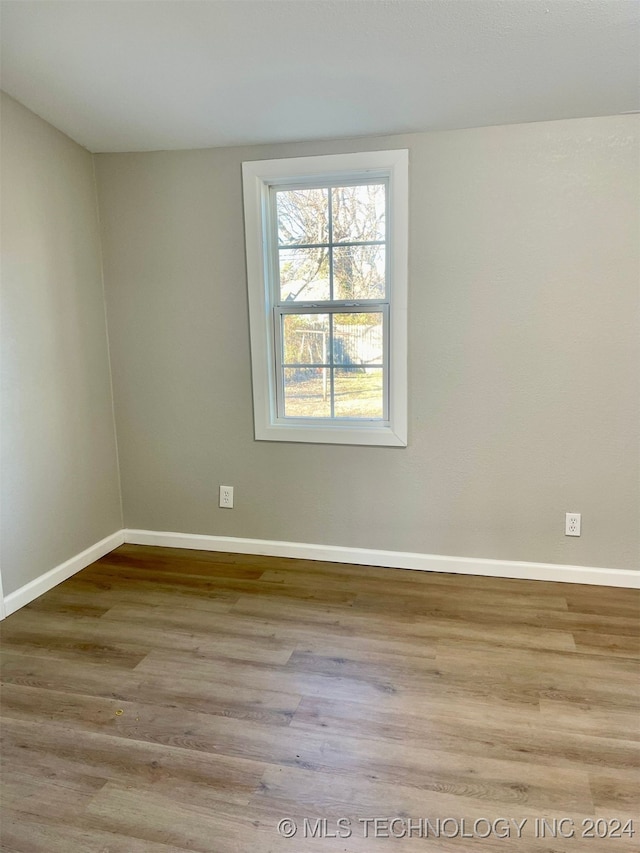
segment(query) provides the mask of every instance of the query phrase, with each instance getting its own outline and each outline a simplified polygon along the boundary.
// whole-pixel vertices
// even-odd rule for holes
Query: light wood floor
[[[175,853],[186,850],[207,853],[373,853],[427,851],[546,853],[640,851],[640,825],[637,815],[639,717],[638,708],[639,596],[630,590],[392,570],[125,545],[7,619],[2,625],[2,736],[4,799],[1,850],[17,853]],[[572,819],[575,838],[536,838],[536,817]],[[615,821],[635,820],[635,838],[580,838],[599,817],[598,831],[617,834]],[[512,823],[510,840],[485,835],[488,819],[526,820],[519,841]],[[426,818],[447,835],[478,832],[474,838],[425,838]],[[276,826],[282,818],[294,818],[299,828],[294,840],[279,836]],[[351,838],[318,837],[335,832],[338,818],[350,818]],[[304,839],[304,817],[318,836]],[[400,818],[394,825],[361,821]]]

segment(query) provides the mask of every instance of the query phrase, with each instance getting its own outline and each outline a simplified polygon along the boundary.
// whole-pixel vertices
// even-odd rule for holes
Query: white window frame
[[[255,433],[256,440],[389,446],[407,446],[407,288],[408,248],[408,149],[244,162],[242,163]],[[283,418],[278,415],[277,394],[278,390],[277,371],[279,342],[276,337],[275,322],[277,311],[273,255],[277,247],[271,205],[271,188],[280,185],[315,185],[319,182],[372,180],[383,179],[387,184],[387,299],[389,306],[385,332],[388,359],[385,373],[387,410],[385,420],[375,420],[332,418]],[[359,311],[377,310],[375,301],[360,302]],[[321,312],[322,302],[299,304]]]

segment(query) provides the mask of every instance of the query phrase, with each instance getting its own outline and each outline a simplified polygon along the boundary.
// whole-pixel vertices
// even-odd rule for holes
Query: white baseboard
[[[124,543],[305,559],[393,568],[533,580],[553,581],[640,589],[640,571],[570,565],[460,557],[280,541],[130,529],[123,529],[114,533],[3,598],[0,591],[0,619],[11,614]]]
[[[24,606],[119,546],[125,542],[124,530],[119,530],[103,539],[61,564],[9,594],[4,599],[4,615],[7,616]]]
[[[124,529],[124,542],[132,544],[148,545],[316,560],[383,567],[533,580],[539,580],[633,588],[640,588],[640,571],[543,563],[446,556],[416,553],[255,539],[129,529]]]

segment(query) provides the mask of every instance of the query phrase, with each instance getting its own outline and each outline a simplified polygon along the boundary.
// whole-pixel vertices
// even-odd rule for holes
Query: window
[[[407,442],[407,359],[406,354],[407,292],[408,151],[396,150],[243,163],[243,177],[256,440],[267,440],[405,446]]]

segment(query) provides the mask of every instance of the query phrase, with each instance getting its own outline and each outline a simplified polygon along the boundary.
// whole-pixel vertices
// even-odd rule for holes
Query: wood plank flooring
[[[127,545],[113,552],[2,622],[2,850],[12,853],[313,853],[413,853],[419,851],[546,853],[640,851],[638,748],[640,737],[640,596],[631,590],[381,569],[324,563]],[[296,821],[296,836],[287,839],[277,829],[282,818]]]

